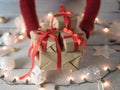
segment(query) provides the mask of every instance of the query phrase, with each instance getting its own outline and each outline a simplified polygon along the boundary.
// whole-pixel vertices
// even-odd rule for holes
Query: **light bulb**
[[[16,76],[14,77],[12,82],[14,83],[18,81],[19,79],[20,78]]]
[[[26,80],[26,84],[27,84],[32,80],[30,79],[32,78],[28,77],[24,80]]]
[[[49,19],[52,15],[51,13],[48,13],[48,14]]]
[[[105,71],[106,71],[110,68],[108,66],[104,66],[103,69]]]
[[[41,87],[40,86],[39,90],[45,90],[45,88]]]
[[[3,73],[4,77],[5,78],[9,75],[5,72]]]
[[[82,80],[86,80],[87,79],[87,75],[82,75],[81,78]]]
[[[84,13],[82,13],[81,15],[83,18],[84,14]]]
[[[71,75],[69,78],[68,76],[68,81],[72,81],[71,80],[73,81],[74,79]]]
[[[109,87],[110,86],[110,82],[108,81],[104,81],[103,84],[104,87]]]
[[[18,38],[21,40],[25,39],[24,38],[23,34],[22,36],[21,34]]]
[[[9,48],[7,46],[3,46],[2,48],[3,50],[7,50]]]
[[[110,31],[108,28],[104,28],[103,30],[106,34],[107,33]]]
[[[26,31],[27,30],[23,29],[22,28],[21,33],[25,33]]]

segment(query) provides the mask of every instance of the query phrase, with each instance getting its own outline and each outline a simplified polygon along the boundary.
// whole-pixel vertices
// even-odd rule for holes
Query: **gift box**
[[[64,32],[60,32],[61,38],[63,40],[61,40],[63,43],[63,47],[66,52],[73,52],[79,50],[77,51],[83,52],[85,47],[84,43],[85,45],[87,38],[86,40],[86,35],[81,29],[77,28],[78,29],[73,29],[73,30],[70,34],[70,30],[69,29],[68,33],[63,31]],[[76,37],[79,41],[79,39],[83,41],[84,42],[82,46],[82,44],[80,45],[75,46],[77,45],[75,45],[76,41]],[[75,35],[76,34],[80,35],[80,39],[78,36],[78,39]],[[74,41],[74,36],[75,36],[75,40]],[[74,49],[77,48],[77,50]],[[74,34],[73,35],[73,33],[74,33]]]
[[[47,46],[46,44],[46,51],[49,52],[53,52],[53,47],[56,52],[56,43],[52,38],[48,38],[48,40],[46,42]],[[34,45],[35,45],[39,37],[40,37],[42,36],[37,34],[33,31],[30,32],[31,39],[31,43]],[[38,52],[42,52],[42,45],[40,45],[40,49],[39,47]],[[58,38],[58,32],[57,32],[55,34]]]
[[[66,26],[65,24],[65,18],[64,18],[64,15],[59,15],[60,13],[59,12],[56,12],[57,13],[53,12],[51,14],[54,18],[51,17],[50,22],[51,22],[53,28],[53,27],[59,29],[59,30],[62,30]],[[73,28],[73,29],[76,28],[77,25],[77,22],[78,20],[77,20],[77,15],[73,14],[67,16],[69,16],[70,25],[69,26],[70,26],[70,28]],[[53,21],[52,20],[53,19]],[[57,15],[58,15],[58,16]]]
[[[76,70],[79,70],[80,66],[80,63],[82,54],[79,52],[69,53],[65,53],[67,52],[62,51],[61,58],[62,56],[61,60],[62,58],[61,70],[66,70],[64,71],[69,70],[74,70],[72,71]],[[40,69],[45,70],[56,70],[57,64],[57,57],[56,52],[43,52],[39,53],[39,55],[40,59],[39,57],[39,63]]]

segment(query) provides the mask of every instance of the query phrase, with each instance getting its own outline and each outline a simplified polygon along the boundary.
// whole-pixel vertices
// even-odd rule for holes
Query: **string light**
[[[7,46],[3,46],[2,48],[3,50],[7,50],[9,48]]]
[[[26,79],[26,84],[29,84],[31,80],[30,76],[29,78],[28,76]]]
[[[99,17],[95,18],[95,23],[101,24],[101,22],[99,18],[97,18]]]
[[[24,35],[20,35],[18,38],[21,40],[23,40],[24,39]]]
[[[103,68],[104,71],[108,71],[110,68],[111,67],[105,66]]]
[[[51,13],[48,13],[48,16],[49,18],[53,16],[52,15]]]
[[[39,90],[45,90],[45,88],[41,87],[40,86]]]
[[[14,77],[12,82],[15,83],[20,79],[16,76]]]
[[[110,82],[108,81],[104,81],[103,84],[104,87],[109,87],[110,86]]]
[[[107,28],[105,28],[104,27],[103,32],[108,33],[110,30]]]
[[[23,29],[22,28],[21,33],[26,33],[26,31],[27,30]]]
[[[82,13],[81,16],[84,17],[84,13]]]

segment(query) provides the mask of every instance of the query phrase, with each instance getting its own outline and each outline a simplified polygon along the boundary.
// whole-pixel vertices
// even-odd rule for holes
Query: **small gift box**
[[[83,52],[86,45],[86,36],[84,32],[80,29],[78,28],[74,30],[68,29],[64,28],[66,29],[63,29],[63,32],[60,32],[60,33],[62,40],[61,40],[63,43],[63,47],[66,52],[72,52],[77,51],[81,51],[81,54]]]
[[[61,70],[79,70],[80,66],[80,63],[82,54],[79,52],[69,53],[65,53],[67,52],[62,51],[61,58],[62,61],[61,66]],[[57,65],[56,52],[42,52],[40,53],[39,54],[40,59],[39,62],[40,69],[45,70],[56,70]]]
[[[53,39],[49,38],[46,40],[46,51],[49,52],[53,52],[53,47],[55,51],[56,51],[55,47],[56,49],[56,43]],[[34,46],[35,44],[39,38],[40,36],[41,38],[41,35],[37,34],[33,31],[30,32],[31,37],[31,41],[33,42],[31,42]],[[41,45],[42,46],[41,44],[40,47],[38,51],[43,51],[40,49],[42,49]],[[56,31],[55,35],[58,36],[58,33]],[[44,44],[44,41],[43,42]]]
[[[52,27],[57,28],[60,30],[62,30],[66,25],[65,24],[67,21],[68,20],[64,18],[64,14],[62,15],[63,14],[59,15],[61,13],[52,13],[54,12],[51,13],[54,18],[51,18],[50,22],[51,20],[52,26]],[[74,15],[68,15],[70,23],[70,28],[74,28],[72,29],[76,28],[77,24],[78,19],[77,21],[77,15],[73,14]],[[58,15],[58,16],[57,17],[57,15]],[[53,22],[52,20],[53,19]]]

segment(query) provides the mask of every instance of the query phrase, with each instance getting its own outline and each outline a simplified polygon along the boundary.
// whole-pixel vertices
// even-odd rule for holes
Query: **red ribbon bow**
[[[55,17],[63,16],[64,18],[66,28],[67,27],[71,26],[70,25],[70,15],[72,15],[72,12],[68,11],[67,12],[64,5],[61,5],[60,8],[60,12],[57,14],[53,15],[51,21],[50,25],[53,29],[53,25],[54,17]]]
[[[74,43],[74,51],[78,51],[79,47],[79,46],[83,45],[85,49],[86,47],[86,41],[80,36],[84,34],[83,33],[79,33],[79,35],[77,32],[77,34],[73,32],[73,30],[66,28],[64,28],[63,31],[64,32],[70,35],[71,36],[66,36],[62,37],[63,39],[66,38],[71,38],[72,36]]]
[[[34,67],[34,62],[35,64],[34,57],[35,57],[40,46],[41,44],[42,46],[42,51],[45,52],[46,50],[47,42],[48,38],[49,38],[53,39],[56,43],[57,53],[57,70],[60,70],[61,68],[61,50],[57,36],[53,35],[56,33],[57,29],[55,28],[51,28],[53,29],[47,29],[46,31],[38,30],[34,31],[36,32],[36,34],[40,35],[40,36],[36,43],[35,42],[35,46],[33,46],[33,43],[31,46],[28,53],[28,56],[30,56],[31,50],[32,52],[32,63],[30,71],[26,74],[20,77],[20,79],[22,79],[28,76],[31,72]],[[33,52],[32,50],[33,49]]]

